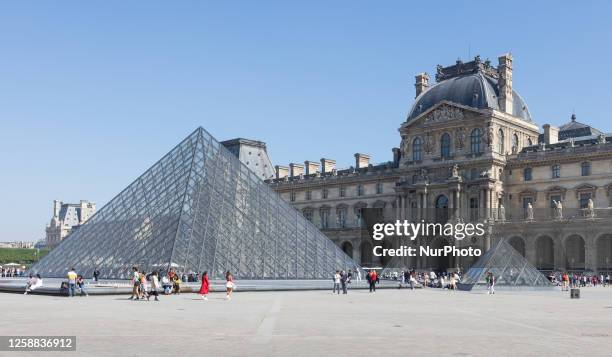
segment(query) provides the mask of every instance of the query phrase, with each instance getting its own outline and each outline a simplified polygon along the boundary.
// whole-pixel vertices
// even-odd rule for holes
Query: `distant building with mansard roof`
[[[58,200],[54,200],[53,205],[53,216],[46,228],[46,244],[48,248],[53,248],[56,246],[73,231],[83,224],[95,213],[96,207],[95,203],[83,200],[76,204],[70,203],[64,203]]]

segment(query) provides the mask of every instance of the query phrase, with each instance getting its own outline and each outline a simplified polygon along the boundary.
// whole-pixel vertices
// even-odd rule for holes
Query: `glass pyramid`
[[[532,265],[504,239],[500,239],[500,241],[482,255],[479,259],[468,271],[462,278],[461,283],[457,285],[460,290],[482,290],[487,289],[486,274],[490,271],[496,278],[495,288],[524,289],[533,289],[552,288],[553,286],[546,276],[545,276]]]
[[[201,127],[191,134],[120,193],[39,262],[31,268],[31,272],[39,273],[46,277],[64,277],[69,268],[74,267],[78,273],[90,278],[97,267],[103,278],[127,278],[132,267],[137,266],[147,272],[158,270],[164,272],[172,269],[184,273],[208,271],[213,278],[222,278],[228,269],[239,279],[328,279],[336,269],[354,269],[358,266],[338,247],[284,200]]]

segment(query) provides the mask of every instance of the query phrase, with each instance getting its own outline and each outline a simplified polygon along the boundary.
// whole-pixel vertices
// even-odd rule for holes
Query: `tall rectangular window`
[[[581,193],[580,196],[580,208],[584,209],[587,208],[588,208],[588,203],[589,201],[592,197],[592,193],[588,192],[590,193]]]
[[[378,194],[382,194],[383,192],[383,184],[382,182],[378,182],[376,185],[376,193]]]
[[[581,165],[581,175],[584,176],[590,176],[591,174],[591,163],[589,162],[582,162]]]
[[[342,185],[339,189],[339,196],[341,197],[345,197],[346,195],[346,188],[343,186]]]
[[[559,178],[561,177],[560,170],[560,165],[557,164],[552,166],[552,178],[554,179]]]
[[[532,168],[525,168],[524,171],[524,181],[531,181],[532,179]]]

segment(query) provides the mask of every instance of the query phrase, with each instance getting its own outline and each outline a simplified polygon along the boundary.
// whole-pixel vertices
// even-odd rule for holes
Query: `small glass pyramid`
[[[175,270],[182,273],[200,273],[207,270],[212,278],[222,278],[228,269],[239,279],[329,279],[337,269],[356,269],[358,265],[338,247],[251,171],[203,128],[198,128],[108,203],[39,262],[29,270],[33,273],[39,273],[45,277],[63,277],[71,266],[86,277],[92,276],[94,269],[98,269],[102,278],[128,278],[132,267],[136,266],[146,272]]]
[[[483,290],[487,289],[486,275],[490,271],[495,277],[495,287],[503,289],[540,289],[553,288],[553,284],[549,281],[547,277],[540,272],[532,265],[504,239],[500,239],[493,247],[484,253],[462,278],[458,288],[461,290]]]

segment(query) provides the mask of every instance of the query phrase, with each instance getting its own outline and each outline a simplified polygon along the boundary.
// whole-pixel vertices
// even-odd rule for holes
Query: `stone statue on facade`
[[[564,219],[563,218],[563,214],[562,210],[563,210],[562,204],[560,200],[559,201],[553,200],[553,203],[555,207],[555,219],[560,220]]]
[[[402,155],[402,156],[407,157],[408,155],[408,149],[409,147],[408,142],[408,138],[403,136],[400,145],[400,151]]]
[[[454,166],[453,164],[452,171],[452,177],[454,178],[458,178],[459,176],[459,167],[456,163]]]
[[[505,217],[505,208],[503,204],[500,204],[499,209],[499,221],[504,222],[505,222],[506,218]]]
[[[598,143],[603,144],[607,143],[606,142],[606,135],[604,134],[600,134],[598,138]]]
[[[587,218],[592,219],[596,218],[595,217],[595,211],[593,199],[589,198],[587,206]]]
[[[533,207],[530,201],[527,205],[526,214],[526,219],[530,221],[532,221],[534,220],[534,216]]]
[[[489,125],[486,131],[485,136],[485,143],[486,143],[488,147],[492,147],[495,135],[494,134],[494,130],[493,125]]]

